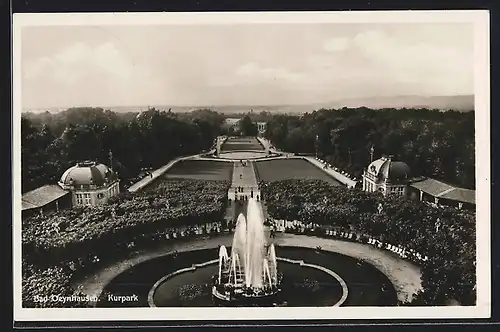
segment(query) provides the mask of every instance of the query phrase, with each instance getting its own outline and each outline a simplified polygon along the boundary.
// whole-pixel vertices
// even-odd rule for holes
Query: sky
[[[190,106],[254,105],[286,105],[330,102],[343,99],[406,95],[437,96],[474,94],[474,44],[473,25],[464,23],[433,23],[349,24],[345,23],[297,24],[246,24],[229,25],[200,24],[194,25],[116,26],[44,26],[23,28],[21,50],[22,86],[22,108],[89,106],[128,106],[151,105]]]

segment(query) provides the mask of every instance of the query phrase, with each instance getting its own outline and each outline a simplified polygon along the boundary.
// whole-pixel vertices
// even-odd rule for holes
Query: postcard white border
[[[379,12],[264,12],[186,13],[106,13],[14,14],[13,19],[13,215],[13,239],[14,321],[85,321],[186,320],[194,322],[220,320],[236,320],[361,319],[365,320],[401,318],[408,319],[418,319],[489,318],[491,313],[490,248],[490,139],[489,12],[484,10],[468,11],[401,11]],[[204,24],[246,24],[287,23],[291,24],[312,23],[440,23],[472,23],[475,30],[475,104],[476,156],[477,256],[477,305],[472,307],[417,307],[399,307],[279,308],[117,308],[33,309],[21,308],[21,174],[20,138],[21,98],[21,30],[25,26],[109,25]]]

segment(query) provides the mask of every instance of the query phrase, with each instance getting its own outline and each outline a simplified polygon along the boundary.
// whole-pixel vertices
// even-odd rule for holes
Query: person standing
[[[275,229],[273,224],[271,224],[270,227],[270,238],[275,238]]]

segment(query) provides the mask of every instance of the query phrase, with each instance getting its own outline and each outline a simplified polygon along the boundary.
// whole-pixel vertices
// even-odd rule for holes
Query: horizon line
[[[121,105],[105,105],[101,106],[97,105],[84,105],[62,106],[50,106],[28,107],[22,108],[21,112],[28,112],[32,110],[38,110],[45,109],[49,110],[53,109],[66,110],[73,108],[101,108],[105,110],[112,108],[135,108],[133,107],[141,108],[154,107],[183,108],[206,109],[221,107],[274,107],[297,106],[308,106],[316,104],[323,104],[336,103],[344,101],[352,101],[366,99],[388,98],[409,97],[429,98],[450,97],[475,97],[474,92],[469,94],[438,95],[414,95],[410,94],[404,95],[355,97],[341,99],[334,101],[299,103],[261,104],[216,104],[208,105],[210,104],[203,105],[183,104],[172,105],[160,103],[156,104],[150,103],[151,104]]]

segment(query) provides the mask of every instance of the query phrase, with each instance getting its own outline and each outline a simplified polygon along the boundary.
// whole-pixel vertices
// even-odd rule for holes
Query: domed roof
[[[379,180],[383,181],[387,180],[392,181],[399,181],[408,179],[410,175],[410,170],[409,166],[405,163],[400,161],[393,161],[391,156],[387,157],[383,157],[379,159],[374,161],[368,166],[368,170],[373,174],[378,177]]]
[[[61,177],[59,184],[67,186],[91,185],[102,186],[108,182],[112,181],[116,179],[116,174],[107,166],[103,164],[90,161],[85,161],[87,162],[82,162],[75,165],[66,170]]]

